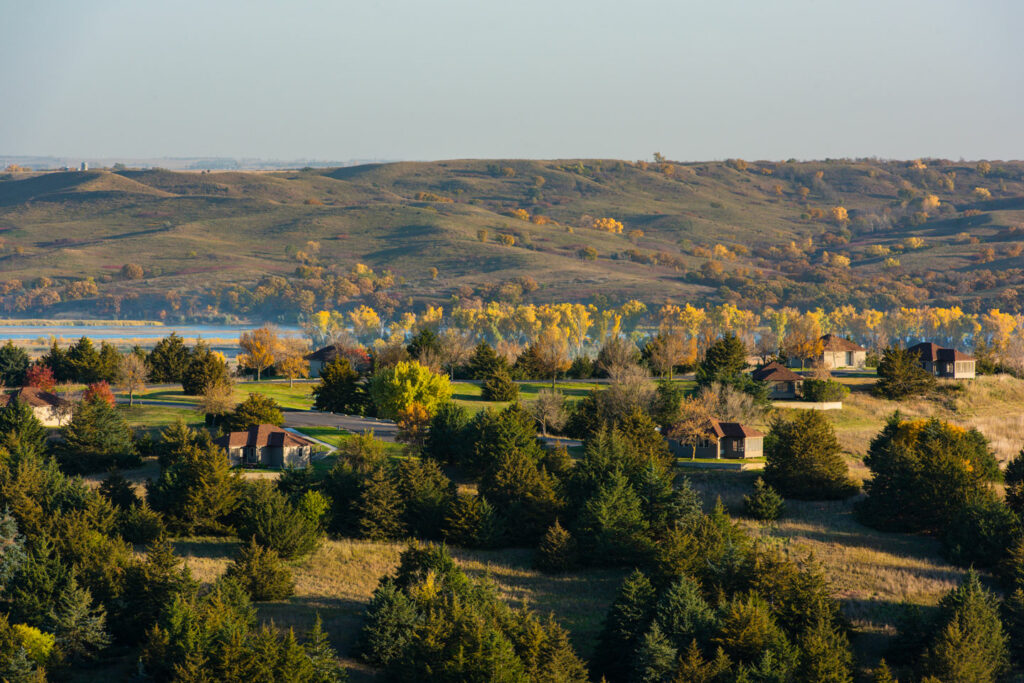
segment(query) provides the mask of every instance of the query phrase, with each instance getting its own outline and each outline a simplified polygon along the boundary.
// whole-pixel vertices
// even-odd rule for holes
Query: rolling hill
[[[883,308],[929,304],[1019,310],[1017,291],[1024,283],[1024,162],[859,161],[652,163],[608,160],[454,160],[273,172],[174,172],[161,169],[0,174],[0,304],[7,316],[173,316],[199,318],[293,319],[299,311],[348,307],[363,300],[392,309],[474,296],[548,301],[638,300],[810,307],[848,304]],[[376,271],[369,286],[352,272],[357,263]],[[142,266],[142,278],[122,268],[127,264]]]

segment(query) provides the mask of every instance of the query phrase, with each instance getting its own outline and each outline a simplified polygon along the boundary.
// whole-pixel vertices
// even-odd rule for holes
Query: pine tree
[[[57,451],[58,459],[65,470],[76,473],[85,473],[105,470],[111,467],[131,467],[137,465],[139,460],[131,429],[122,414],[112,405],[100,397],[94,397],[79,404],[73,414],[71,421],[61,429],[62,441]]]
[[[519,394],[519,386],[512,379],[507,371],[500,369],[489,376],[484,382],[482,386],[481,398],[486,401],[514,401],[518,400]]]
[[[976,572],[970,571],[964,582],[941,600],[938,634],[925,656],[927,670],[942,681],[950,683],[982,683],[998,680],[1009,667],[1007,640],[999,615],[997,598],[982,586]]]
[[[696,641],[702,644],[707,643],[715,626],[715,614],[701,594],[700,587],[695,580],[685,575],[681,575],[665,590],[658,600],[655,609],[655,618],[665,636],[681,651],[691,642]]]
[[[400,537],[405,531],[402,521],[402,500],[393,479],[385,467],[377,467],[364,482],[358,505],[359,514],[358,529],[361,537],[372,540],[386,540]]]
[[[273,681],[283,683],[308,683],[313,679],[314,669],[304,648],[295,637],[294,630],[290,628],[286,634],[280,646],[280,652],[274,673]]]
[[[447,542],[460,547],[471,548],[485,548],[496,547],[500,542],[503,535],[503,526],[494,508],[483,497],[466,494],[460,494],[452,501],[445,519],[442,535]]]
[[[322,537],[316,521],[312,520],[294,505],[270,482],[258,482],[249,486],[239,506],[235,528],[238,536],[244,540],[253,539],[257,544],[274,551],[285,560],[294,560],[307,556],[320,546]]]
[[[113,469],[103,481],[98,490],[111,504],[120,510],[126,510],[139,504],[139,499],[132,485],[119,470]]]
[[[168,336],[162,339],[154,346],[147,359],[147,363],[151,369],[150,378],[155,383],[180,383],[182,379],[182,373],[188,362],[190,353],[181,337],[173,332]]]
[[[900,683],[893,675],[888,665],[883,658],[879,663],[879,664],[871,673],[871,683]]]
[[[586,683],[589,679],[587,669],[584,663],[576,654],[569,640],[569,633],[555,621],[553,617],[549,617],[543,628],[543,635],[537,660],[538,679],[552,683]]]
[[[821,614],[815,623],[802,634],[798,640],[799,662],[796,674],[796,680],[801,683],[851,683],[853,679],[852,670],[852,655],[846,635],[841,632]]]
[[[705,658],[696,640],[692,640],[686,650],[685,654],[680,656],[675,675],[672,679],[672,683],[714,683],[723,679],[732,666],[729,659],[720,647],[717,651],[716,659],[710,661]]]
[[[428,458],[443,464],[464,464],[472,449],[466,434],[470,416],[464,407],[450,401],[440,405],[432,418],[422,454],[424,458]]]
[[[47,435],[47,430],[35,415],[32,408],[24,401],[15,395],[0,412],[0,446],[13,450],[20,449],[34,453],[45,453]]]
[[[145,636],[146,631],[154,625],[166,606],[179,597],[188,600],[196,595],[198,584],[193,578],[187,566],[183,566],[183,560],[175,555],[172,545],[166,536],[161,535],[147,548],[145,561],[130,566],[125,573],[122,596],[125,606],[117,612],[112,627],[119,638],[131,642],[136,642]]]
[[[411,534],[419,538],[432,539],[439,539],[443,528],[446,514],[450,508],[455,489],[454,485],[443,472],[436,460],[410,458],[400,462],[398,470],[398,488],[404,503],[405,523]]]
[[[772,653],[782,659],[792,650],[784,633],[773,617],[769,606],[758,595],[750,595],[745,598],[737,596],[720,608],[719,630],[712,642],[723,649],[733,660],[743,664],[753,665],[758,663],[766,652]]]
[[[6,344],[0,347],[0,386],[22,386],[25,381],[25,375],[30,363],[29,355],[21,348],[14,346],[13,341],[8,340]]]
[[[530,454],[519,449],[513,449],[499,456],[495,463],[485,474],[478,487],[479,491],[494,507],[502,518],[508,521],[507,532],[511,543],[535,543],[554,520],[561,508],[562,502],[558,496],[554,480],[544,471],[538,467],[537,462]]]
[[[106,630],[106,615],[103,607],[94,608],[91,594],[88,589],[79,586],[73,574],[59,595],[53,610],[50,614],[51,627],[57,638],[57,644],[65,658],[70,661],[75,661],[94,658],[98,652],[110,644],[110,638]]]
[[[815,500],[847,498],[857,491],[850,479],[845,461],[831,421],[822,411],[799,411],[791,418],[777,417],[772,422],[766,453],[765,481],[787,497]]]
[[[747,350],[743,342],[734,334],[730,332],[724,335],[710,346],[696,371],[696,378],[699,385],[704,386],[717,382],[723,382],[727,383],[737,377],[747,365]]]
[[[606,616],[596,655],[600,673],[610,680],[620,681],[627,680],[632,656],[642,635],[647,632],[654,612],[655,590],[649,580],[640,570],[636,570],[624,580]]]
[[[274,550],[259,545],[251,538],[247,545],[240,548],[236,557],[226,570],[226,576],[238,582],[253,601],[269,601],[280,600],[290,596],[294,593],[295,582],[291,572]]]
[[[899,400],[910,396],[923,394],[931,389],[936,383],[935,377],[921,366],[919,355],[909,350],[896,347],[889,347],[884,350],[877,368],[878,380],[872,390],[876,395],[895,400]]]
[[[495,371],[500,370],[508,371],[508,364],[504,359],[496,354],[494,348],[485,342],[481,342],[477,346],[468,364],[468,370],[471,379],[484,380],[493,375]]]
[[[338,665],[338,655],[330,645],[327,634],[323,629],[321,617],[318,612],[315,621],[311,630],[306,633],[306,639],[305,650],[312,668],[310,683],[343,683],[347,678],[346,672]]]
[[[375,666],[386,667],[401,658],[414,637],[414,630],[418,617],[416,607],[413,601],[391,581],[385,579],[375,591],[366,610],[366,619],[360,635],[358,649],[363,660]]]
[[[67,360],[74,378],[78,382],[89,384],[100,380],[100,357],[90,339],[83,336],[72,346],[67,350]]]
[[[229,431],[244,431],[253,426],[268,424],[279,426],[284,423],[284,417],[279,404],[272,398],[263,394],[255,393],[249,393],[248,398],[240,404],[224,418],[224,430]]]
[[[660,683],[668,678],[669,674],[673,671],[677,655],[677,651],[670,641],[662,632],[656,620],[640,641],[633,662],[631,680],[637,683]]]
[[[583,506],[577,522],[579,543],[584,553],[598,563],[611,565],[633,562],[648,548],[650,542],[647,536],[648,525],[642,514],[640,499],[622,474],[615,472],[607,483],[601,486]]]
[[[760,520],[769,521],[778,519],[784,511],[785,507],[784,499],[770,486],[765,483],[762,477],[758,477],[755,482],[753,494],[743,496],[744,511],[751,518]]]
[[[554,573],[566,572],[574,568],[577,562],[576,544],[570,533],[556,519],[555,523],[549,528],[541,540],[537,550],[535,561],[535,566],[545,572]]]
[[[214,352],[204,343],[198,342],[192,351],[188,361],[181,373],[181,381],[184,392],[189,395],[198,396],[204,393],[209,386],[228,381],[229,375],[226,362],[220,354]]]
[[[70,568],[64,564],[55,549],[52,541],[46,535],[35,539],[24,559],[13,572],[7,583],[5,596],[8,606],[10,619],[16,623],[24,623],[39,627],[46,626],[49,613],[70,578]]]
[[[3,594],[7,583],[15,572],[22,566],[26,559],[25,539],[19,532],[17,521],[10,513],[10,509],[6,508],[0,516],[0,594]]]

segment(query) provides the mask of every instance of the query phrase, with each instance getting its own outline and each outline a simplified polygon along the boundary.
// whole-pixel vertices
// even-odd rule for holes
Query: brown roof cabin
[[[850,340],[831,334],[825,334],[819,340],[822,345],[822,352],[815,357],[805,359],[793,358],[789,360],[790,367],[802,367],[809,364],[832,369],[864,369],[866,362],[867,349]]]
[[[937,344],[924,342],[911,346],[908,350],[917,354],[922,368],[937,377],[953,379],[969,379],[976,377],[976,359],[972,356],[954,349],[941,347]]]
[[[763,453],[763,434],[757,430],[735,422],[723,422],[712,418],[705,436],[694,444],[681,442],[675,439],[669,439],[669,446],[676,456],[682,458],[694,457],[703,459],[738,458],[762,457]]]
[[[0,394],[0,407],[5,407],[16,397],[21,401],[28,404],[32,409],[35,415],[44,426],[56,427],[64,424],[71,418],[71,402],[51,392],[44,391],[36,387],[22,387],[10,394]]]
[[[309,464],[315,442],[271,424],[263,424],[250,427],[247,431],[232,432],[213,441],[225,449],[232,464],[252,467],[261,466],[280,468],[293,466],[303,467]]]
[[[769,386],[769,397],[773,399],[794,399],[800,396],[804,378],[777,362],[772,362],[753,371],[751,376],[755,381],[766,382]]]

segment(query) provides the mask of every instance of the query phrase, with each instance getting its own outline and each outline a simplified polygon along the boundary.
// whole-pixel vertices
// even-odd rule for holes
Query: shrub
[[[253,601],[281,600],[290,596],[294,593],[295,582],[290,570],[286,567],[274,550],[261,546],[251,539],[248,544],[240,548],[238,554],[226,571],[226,576],[236,581]]]
[[[283,413],[275,400],[271,397],[256,393],[249,393],[248,398],[237,406],[234,411],[228,414],[224,420],[224,428],[228,431],[245,431],[251,427],[263,424],[282,425],[284,421]]]
[[[830,379],[824,380],[808,379],[803,382],[803,397],[805,401],[814,402],[831,402],[843,400],[850,392],[849,388],[839,382]]]
[[[519,393],[519,387],[511,378],[508,373],[502,370],[498,370],[487,379],[483,384],[481,396],[486,401],[514,401],[518,399]]]
[[[785,506],[784,499],[770,486],[759,476],[755,482],[753,493],[743,497],[744,509],[746,514],[755,519],[768,521],[777,519],[782,515]]]

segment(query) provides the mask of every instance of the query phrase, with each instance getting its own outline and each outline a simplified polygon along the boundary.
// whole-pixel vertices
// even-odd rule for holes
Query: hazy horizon
[[[462,0],[428,4],[403,0],[377,5],[312,1],[290,3],[186,0],[167,6],[123,1],[24,3],[0,0],[0,38],[9,55],[0,68],[0,90],[9,104],[0,122],[0,155],[96,159],[215,158],[324,161],[483,158],[649,158],[655,150],[674,160],[881,158],[1024,159],[1024,62],[1013,32],[1024,23],[1024,6],[1007,0],[837,4],[803,1],[698,3],[650,1],[629,4],[572,1],[494,6]]]

